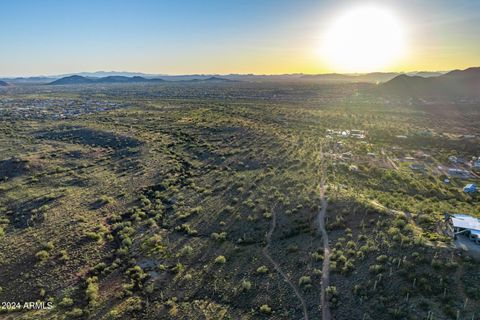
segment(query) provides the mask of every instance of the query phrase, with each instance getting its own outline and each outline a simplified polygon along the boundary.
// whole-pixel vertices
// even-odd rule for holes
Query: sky
[[[347,70],[351,72],[362,71],[381,71],[448,70],[480,65],[480,0],[383,0],[371,1],[349,0],[137,0],[42,0],[2,1],[0,3],[0,76],[27,76],[100,71],[126,71],[156,74],[225,74],[236,73],[273,74],[296,73],[325,73],[346,71],[329,61],[322,52],[325,34],[338,17],[355,7],[378,6],[386,9],[400,21],[404,32],[405,50],[401,57],[378,70]]]

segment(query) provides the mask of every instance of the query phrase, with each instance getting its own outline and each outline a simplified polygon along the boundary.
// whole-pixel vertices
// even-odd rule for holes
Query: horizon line
[[[314,73],[295,72],[291,73],[269,73],[271,74],[263,73],[184,73],[174,74],[148,73],[137,71],[106,71],[102,70],[92,71],[66,72],[68,73],[45,75],[47,74],[34,75],[0,76],[0,79],[38,78],[54,78],[78,75],[84,73],[89,73],[93,74],[98,73],[122,73],[141,74],[147,76],[169,77],[182,76],[230,76],[234,75],[241,76],[282,76],[305,75],[310,75],[314,76],[319,75],[345,75],[347,76],[364,75],[375,73],[394,73],[398,74],[419,73],[444,73],[456,70],[465,70],[471,68],[475,68],[475,65],[464,69],[459,68],[444,70],[422,70],[400,71],[382,71],[360,72],[344,72],[346,73],[338,72]]]

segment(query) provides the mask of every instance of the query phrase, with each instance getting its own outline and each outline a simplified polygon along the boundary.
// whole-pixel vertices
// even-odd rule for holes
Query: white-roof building
[[[480,219],[469,215],[463,214],[454,214],[450,216],[450,217],[453,228],[454,234],[458,234],[463,233],[469,236],[471,240],[475,241],[476,243],[480,244]]]

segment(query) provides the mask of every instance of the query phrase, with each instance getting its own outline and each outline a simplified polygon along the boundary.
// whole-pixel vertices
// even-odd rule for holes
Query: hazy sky
[[[392,71],[445,70],[480,65],[480,0],[379,0],[375,1],[317,0],[134,0],[127,1],[117,0],[30,0],[0,1],[0,76],[41,75],[107,70],[170,74],[215,73],[255,73],[259,74],[298,73],[321,73],[338,71],[327,62],[319,51],[324,32],[336,17],[351,7],[367,4],[388,8],[402,23],[406,32],[407,52],[403,58],[387,69]]]

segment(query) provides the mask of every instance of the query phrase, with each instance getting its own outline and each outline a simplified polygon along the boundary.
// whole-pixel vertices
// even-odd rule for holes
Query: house
[[[352,153],[350,150],[349,152],[345,152],[341,154],[341,158],[344,159],[351,159],[353,154]]]
[[[365,135],[363,134],[351,134],[352,139],[353,138],[360,139],[364,139],[365,137]]]
[[[477,190],[477,186],[475,184],[471,183],[472,184],[467,184],[463,189],[464,192],[467,193],[475,193]]]
[[[352,129],[351,132],[351,134],[359,134],[364,135],[365,133],[365,131],[363,130]]]
[[[465,164],[468,162],[464,159],[459,157],[453,156],[449,156],[448,159],[451,163],[458,164]]]
[[[469,215],[463,214],[452,214],[454,215],[449,215],[450,225],[453,230],[454,235],[455,239],[458,234],[464,234],[470,238],[470,240],[474,241],[478,244],[480,244],[480,219],[474,217]]]
[[[424,171],[425,169],[425,165],[420,163],[414,163],[410,165],[410,168],[415,171]]]
[[[475,160],[473,163],[473,167],[476,169],[480,169],[480,158],[479,160]]]
[[[449,155],[448,160],[453,163],[457,163],[457,157],[455,156],[450,156]]]
[[[449,168],[448,170],[448,174],[455,177],[465,178],[469,178],[470,176],[470,172],[466,170],[455,168]]]
[[[363,130],[358,130],[354,129],[350,131],[351,137],[359,139],[364,139],[365,137],[365,131]]]

